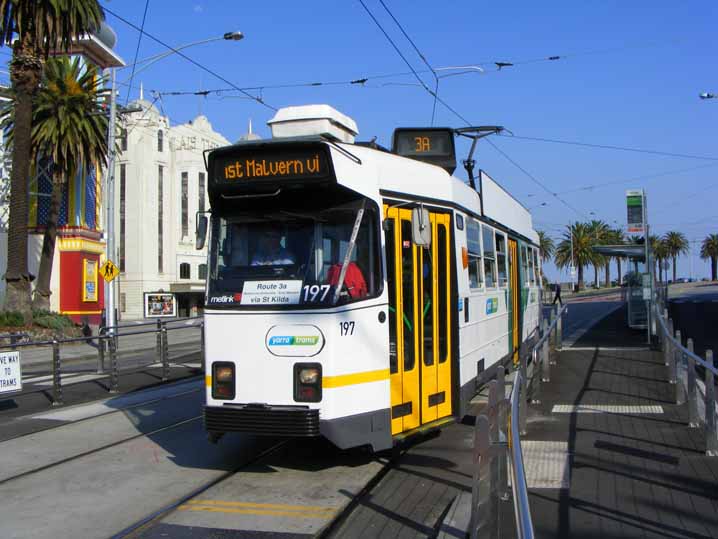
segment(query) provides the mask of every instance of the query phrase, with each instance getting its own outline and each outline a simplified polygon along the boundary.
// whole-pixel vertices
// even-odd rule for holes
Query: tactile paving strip
[[[566,489],[570,487],[570,477],[568,443],[561,441],[539,441],[523,440],[521,444],[528,488],[535,489]]]
[[[664,411],[661,405],[617,405],[585,404],[577,405],[554,405],[552,409],[552,413],[602,413],[625,414],[663,414]]]

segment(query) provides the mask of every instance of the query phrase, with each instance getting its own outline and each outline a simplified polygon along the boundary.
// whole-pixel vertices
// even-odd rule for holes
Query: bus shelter
[[[607,257],[626,259],[628,269],[623,278],[623,297],[628,306],[628,326],[636,329],[647,329],[648,317],[653,281],[650,264],[646,264],[646,250],[645,245],[637,244],[635,245],[603,245],[593,247],[594,252]]]

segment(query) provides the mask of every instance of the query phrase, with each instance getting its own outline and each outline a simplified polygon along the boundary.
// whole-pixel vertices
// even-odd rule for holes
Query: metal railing
[[[109,377],[108,392],[115,393],[119,392],[120,364],[118,357],[120,337],[156,334],[156,342],[154,350],[157,361],[152,361],[150,365],[159,362],[161,366],[161,382],[167,382],[170,377],[170,366],[168,332],[196,328],[200,330],[199,342],[200,346],[199,352],[202,371],[204,368],[204,322],[202,318],[179,318],[181,319],[163,320],[136,324],[107,327],[101,327],[98,335],[69,338],[57,338],[41,341],[18,341],[19,336],[27,338],[27,334],[9,334],[0,336],[9,340],[9,344],[0,344],[0,351],[9,349],[14,351],[18,350],[51,347],[51,375],[52,383],[51,392],[52,406],[64,405],[62,375],[63,377],[63,360],[61,346],[73,344],[89,344],[96,347],[97,374]],[[92,359],[88,355],[73,359],[77,361]],[[132,329],[132,327],[155,326],[151,329]],[[109,372],[106,372],[106,361],[109,357]],[[130,352],[140,352],[146,349],[130,350]],[[188,325],[186,321],[197,321]],[[178,326],[171,326],[178,323],[184,323]]]
[[[536,396],[541,394],[541,385],[550,381],[551,356],[550,351],[550,342],[553,336],[555,351],[560,352],[562,345],[562,319],[568,308],[564,305],[559,311],[550,310],[550,319],[542,319],[540,334],[534,336],[535,341],[528,352],[519,353],[519,362],[515,369],[509,399],[506,395],[505,370],[500,367],[497,371],[496,379],[489,382],[488,402],[481,414],[476,417],[474,432],[474,441],[472,495],[469,534],[472,539],[496,538],[500,533],[501,502],[507,502],[511,497],[508,482],[510,476],[517,537],[524,539],[533,539],[534,535],[521,442],[521,436],[526,434],[526,405],[529,393]]]
[[[694,344],[691,338],[686,339],[686,346],[683,346],[683,337],[680,330],[674,330],[673,322],[668,316],[668,312],[664,305],[658,297],[655,307],[656,331],[664,357],[664,363],[668,368],[669,382],[676,387],[674,395],[676,404],[688,404],[688,425],[692,428],[703,428],[706,448],[705,452],[706,456],[718,456],[718,436],[717,432],[718,414],[716,407],[716,396],[715,383],[718,372],[713,362],[713,350],[706,350],[704,359],[694,353]],[[701,370],[703,374],[703,399],[698,398],[701,391],[698,375]],[[704,408],[702,415],[700,409],[701,403]]]

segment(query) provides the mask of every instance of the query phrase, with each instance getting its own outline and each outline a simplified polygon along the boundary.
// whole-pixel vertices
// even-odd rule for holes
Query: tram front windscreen
[[[210,266],[207,301],[207,308],[249,309],[326,307],[358,301],[379,295],[381,287],[378,218],[375,204],[360,197],[338,203],[307,202],[307,197],[296,196],[277,207],[229,212],[213,215],[210,245]]]

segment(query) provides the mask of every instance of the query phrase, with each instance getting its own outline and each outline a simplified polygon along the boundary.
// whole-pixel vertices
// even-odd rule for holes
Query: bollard
[[[156,338],[156,354],[157,358],[161,360],[162,341],[161,336],[162,326],[162,322],[159,318],[157,321]]]
[[[489,420],[489,434],[490,448],[489,465],[489,476],[490,496],[488,505],[490,506],[489,512],[493,515],[498,513],[498,508],[497,501],[499,486],[499,462],[497,458],[494,458],[500,442],[499,437],[500,428],[499,421],[499,408],[502,403],[502,395],[499,393],[504,389],[499,387],[498,380],[493,380],[489,382],[489,390],[488,401],[485,413]]]
[[[718,456],[718,435],[716,426],[717,420],[715,407],[716,403],[715,396],[715,382],[713,372],[709,369],[705,369],[705,422],[706,456]],[[713,354],[712,350],[706,350],[706,361],[709,365],[713,366]]]
[[[676,385],[676,404],[684,404],[686,401],[686,394],[685,387],[683,384],[683,363],[684,359],[683,354],[680,348],[676,347],[674,354],[674,362]],[[675,335],[676,340],[679,345],[682,345],[682,338],[680,330],[676,330]]]
[[[102,334],[101,329],[98,333],[97,343],[98,347],[98,359],[97,374],[103,374],[105,371],[105,341]]]
[[[119,389],[119,377],[117,355],[117,349],[115,337],[111,336],[108,339],[108,345],[110,360],[110,393],[117,393]]]
[[[553,326],[555,317],[555,311],[552,309],[550,312],[549,323],[548,327],[550,328]],[[550,340],[550,336],[549,334],[549,338]]]
[[[497,373],[497,384],[499,396],[498,417],[498,441],[505,445],[508,439],[509,425],[508,427],[507,409],[509,401],[506,396],[505,372],[503,366],[499,366]],[[508,468],[507,453],[508,449],[506,446],[505,449],[500,451],[498,457],[498,495],[501,500],[506,501],[509,499],[508,485]]]
[[[550,382],[550,361],[549,344],[550,334],[548,334],[548,326],[545,320],[544,323],[543,331],[544,335],[544,340],[541,346],[541,382]]]
[[[558,311],[558,316],[556,330],[556,350],[559,351],[562,349],[562,319],[563,307]]]
[[[661,341],[663,349],[665,350],[668,341],[667,337],[663,332],[659,332],[660,341]],[[669,320],[668,316],[668,312],[667,308],[663,308],[663,320],[667,322]]]
[[[162,381],[168,381],[170,373],[168,353],[167,329],[164,325],[161,330],[161,350],[162,372]]]
[[[489,505],[490,487],[487,480],[490,448],[489,433],[489,421],[484,415],[478,415],[475,420],[473,461],[472,494],[469,535],[473,539],[491,537],[491,529],[487,527],[490,518]]]
[[[525,410],[527,394],[527,359],[525,355],[522,358],[520,355],[520,369],[519,373],[520,377],[519,410],[519,425],[520,435],[525,435],[527,431],[526,428],[526,410]],[[536,368],[536,356],[535,352],[533,356],[534,362],[534,368]],[[512,421],[516,420],[512,417]]]
[[[673,341],[670,337],[674,336],[675,334],[673,327],[673,323],[672,319],[668,319],[668,334],[666,339],[667,345],[667,363],[669,371],[669,380],[671,384],[676,384],[676,375],[675,354]]]
[[[200,362],[202,370],[205,374],[207,372],[206,368],[205,355],[205,331],[204,320],[200,324]]]
[[[687,378],[688,401],[689,423],[689,427],[694,428],[699,426],[697,394],[698,395],[696,379],[696,372],[693,360],[686,354],[684,354]],[[692,338],[687,338],[687,348],[692,354],[694,351],[694,344]]]
[[[61,357],[58,339],[53,339],[52,344],[52,354],[53,360],[52,365],[53,387],[52,391],[53,397],[52,406],[58,406],[64,404],[62,387],[61,382]]]

